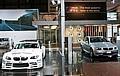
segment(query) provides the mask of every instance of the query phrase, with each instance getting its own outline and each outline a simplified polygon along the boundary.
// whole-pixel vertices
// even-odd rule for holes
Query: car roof
[[[23,41],[18,41],[21,42],[37,42],[39,40],[21,40]]]
[[[37,42],[19,42],[16,44],[27,43],[39,43]]]
[[[102,37],[103,39],[103,36],[85,36],[90,38],[93,37]]]

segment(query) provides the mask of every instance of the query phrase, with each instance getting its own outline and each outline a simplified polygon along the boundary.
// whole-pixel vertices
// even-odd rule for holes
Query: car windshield
[[[101,37],[91,37],[90,40],[91,43],[96,42],[109,42],[105,39],[107,38]]]
[[[19,44],[16,44],[15,49],[19,49],[30,48],[39,48],[39,47],[37,43],[23,43]]]

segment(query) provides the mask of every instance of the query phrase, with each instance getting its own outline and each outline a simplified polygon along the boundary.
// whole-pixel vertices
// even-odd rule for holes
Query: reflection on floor
[[[69,60],[68,56],[67,58],[68,54],[69,53],[65,52],[65,56],[64,60],[62,60],[62,56],[61,56],[59,51],[51,51],[53,52],[46,50],[46,57],[44,61],[44,68],[32,70],[20,70],[6,71],[0,70],[0,76],[63,76],[63,73],[66,76],[89,76],[88,73],[89,75],[89,70],[91,70],[90,68],[92,67],[87,65],[100,65],[96,63],[106,63],[102,65],[106,65],[109,62],[118,62],[117,66],[118,65],[119,65],[118,59],[119,60],[120,60],[119,58],[117,59],[110,60],[112,59],[108,58],[108,59],[103,57],[94,59],[89,58],[89,55],[85,54],[81,54],[80,49],[76,49],[78,50],[73,50],[72,57],[72,61],[71,63],[67,62],[69,61],[68,58]],[[99,67],[94,67],[94,70],[98,68]],[[61,63],[64,62],[64,64]],[[63,67],[65,68],[62,68]]]

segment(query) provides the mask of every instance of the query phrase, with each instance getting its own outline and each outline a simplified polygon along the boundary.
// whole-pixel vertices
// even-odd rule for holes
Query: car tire
[[[94,54],[92,49],[91,47],[90,53],[90,57],[93,58],[94,56]]]
[[[117,59],[118,55],[115,55],[111,57],[114,59]]]
[[[0,70],[2,67],[2,59],[0,59]]]
[[[44,68],[44,59],[42,59],[43,63],[42,64],[42,68]]]
[[[80,43],[81,53],[84,54],[85,52],[83,49],[82,45]]]
[[[43,59],[47,58],[46,57],[46,52],[45,55]]]
[[[84,54],[85,52],[81,46],[81,53]]]

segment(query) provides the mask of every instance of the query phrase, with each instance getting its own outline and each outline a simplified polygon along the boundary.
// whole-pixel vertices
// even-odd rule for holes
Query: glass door
[[[57,47],[58,41],[58,31],[57,27],[55,28],[54,28],[51,26],[46,26],[49,28],[43,28],[42,31],[43,39],[44,43],[48,48],[49,41],[51,45],[51,47]]]

